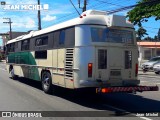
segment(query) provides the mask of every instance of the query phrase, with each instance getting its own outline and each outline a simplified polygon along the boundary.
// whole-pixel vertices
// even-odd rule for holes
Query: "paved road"
[[[95,119],[97,120],[102,119],[107,120],[105,119],[110,119],[117,120],[122,119],[140,120],[144,119],[151,120],[149,119],[159,120],[155,117],[135,117],[135,113],[146,112],[160,112],[160,91],[155,92],[151,92],[137,93],[136,95],[132,94],[112,94],[102,95],[98,96],[81,93],[69,90],[62,90],[63,94],[52,95],[48,95],[44,93],[41,89],[41,85],[37,82],[22,78],[15,80],[10,79],[8,74],[5,68],[5,64],[0,62],[0,111],[98,111],[105,110],[107,115],[108,116],[115,116],[117,117],[95,117],[91,118],[85,117],[59,118],[60,117],[41,118],[44,119],[78,119],[76,120],[83,119]],[[139,75],[139,79],[141,79],[141,84],[146,85],[155,85],[157,84],[160,88],[160,76],[156,75],[148,75],[147,73]],[[92,115],[95,114],[99,114],[95,112],[93,113],[88,113]],[[71,112],[72,114],[76,114],[76,112]],[[12,120],[14,118],[9,118]]]

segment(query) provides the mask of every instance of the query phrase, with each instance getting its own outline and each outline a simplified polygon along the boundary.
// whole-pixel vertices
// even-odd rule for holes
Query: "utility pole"
[[[2,22],[8,24],[9,24],[10,28],[10,41],[12,38],[12,30],[11,23],[12,25],[11,18],[4,18],[2,19],[7,19],[9,21],[7,22]]]
[[[86,11],[87,1],[88,0],[84,0],[83,12]]]
[[[38,15],[38,30],[41,30],[41,19],[40,12],[40,8],[39,6]],[[38,0],[38,4],[40,7],[40,0]]]
[[[82,10],[82,12],[86,11],[87,7],[86,8],[87,4],[87,0],[84,0],[84,6],[82,8],[80,4],[80,0],[78,0],[79,8],[83,9]]]

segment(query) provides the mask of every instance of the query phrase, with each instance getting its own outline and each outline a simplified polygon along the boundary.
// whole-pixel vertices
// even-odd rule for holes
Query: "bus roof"
[[[84,12],[83,12],[81,16],[82,17],[80,17],[73,19],[67,21],[56,25],[54,25],[50,27],[37,31],[32,31],[28,34],[20,36],[14,39],[8,41],[7,44],[18,41],[26,39],[40,35],[44,34],[61,29],[73,26],[79,25],[83,25],[87,24],[87,25],[91,24],[100,25],[105,25],[110,27],[111,26],[128,27],[133,28],[133,25],[130,23],[126,22],[125,16],[111,15],[107,15],[107,12],[105,11],[89,10]]]

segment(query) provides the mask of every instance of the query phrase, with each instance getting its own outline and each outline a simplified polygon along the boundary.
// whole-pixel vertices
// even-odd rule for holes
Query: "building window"
[[[144,50],[144,60],[149,60],[151,57],[151,50]]]
[[[40,46],[49,44],[48,43],[48,36],[43,36],[45,37],[37,38],[35,42],[35,46]]]
[[[159,56],[160,56],[160,49],[156,49],[156,55]]]
[[[27,50],[29,50],[29,40],[24,40],[23,42],[22,40],[21,49],[22,51]]]

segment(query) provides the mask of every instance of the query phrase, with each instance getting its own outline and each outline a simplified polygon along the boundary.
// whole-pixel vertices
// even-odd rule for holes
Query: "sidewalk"
[[[0,60],[0,63],[6,63],[6,60]]]

